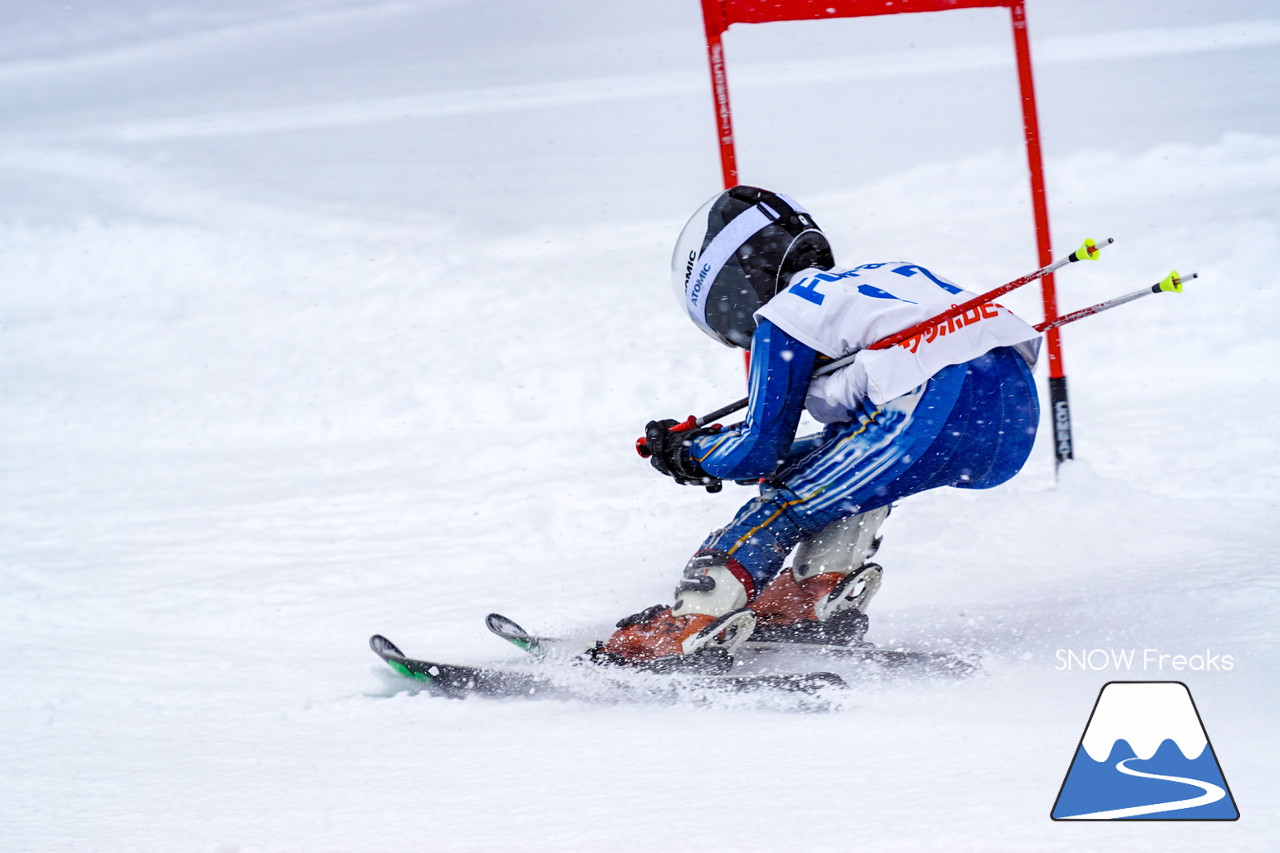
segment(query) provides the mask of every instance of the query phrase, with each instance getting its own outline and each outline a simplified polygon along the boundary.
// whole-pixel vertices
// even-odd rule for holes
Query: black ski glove
[[[696,438],[718,432],[722,426],[698,427],[695,417],[691,416],[682,423],[671,419],[649,422],[645,429],[645,438],[637,442],[637,450],[641,456],[649,458],[654,468],[664,475],[671,476],[680,485],[702,485],[711,493],[722,490],[722,481],[706,473],[698,462],[691,457],[690,448],[691,442]]]

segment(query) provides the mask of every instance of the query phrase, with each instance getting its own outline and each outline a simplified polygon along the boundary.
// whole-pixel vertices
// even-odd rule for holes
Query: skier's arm
[[[694,439],[689,453],[706,473],[721,479],[739,480],[760,478],[773,473],[790,449],[799,422],[817,354],[812,348],[798,341],[767,320],[762,319],[753,336],[749,389],[749,402],[745,421],[734,429]]]

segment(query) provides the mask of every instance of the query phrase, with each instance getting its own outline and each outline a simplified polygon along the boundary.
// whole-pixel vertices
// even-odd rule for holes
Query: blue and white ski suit
[[[720,551],[739,563],[760,591],[777,573],[792,547],[836,520],[880,508],[908,495],[943,486],[983,490],[1005,482],[1020,470],[1032,449],[1040,411],[1028,359],[1033,361],[1039,335],[1003,308],[973,314],[967,331],[963,319],[950,321],[888,356],[895,363],[885,371],[873,359],[811,383],[812,372],[822,356],[836,358],[884,336],[973,296],[917,265],[894,262],[826,272],[811,270],[800,274],[756,315],[759,322],[753,338],[747,416],[740,426],[695,439],[690,452],[708,474],[725,480],[762,480],[759,496],[746,503],[728,526],[710,535],[701,549]],[[805,406],[826,425],[822,432],[797,439],[796,432]],[[886,400],[872,401],[905,382],[919,384]]]

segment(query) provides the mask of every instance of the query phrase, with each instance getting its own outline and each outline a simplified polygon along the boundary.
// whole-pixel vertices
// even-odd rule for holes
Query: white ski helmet
[[[678,298],[695,324],[711,337],[724,344],[748,349],[757,324],[753,314],[787,285],[794,273],[813,267],[830,270],[835,264],[830,245],[807,211],[789,197],[755,187],[738,186],[715,195],[695,212],[678,238],[672,258],[672,282]]]

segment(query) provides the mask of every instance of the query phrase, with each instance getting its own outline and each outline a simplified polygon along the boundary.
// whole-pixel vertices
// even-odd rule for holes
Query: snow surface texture
[[[872,640],[982,653],[984,673],[966,680],[866,684],[824,715],[747,706],[712,708],[438,700],[417,692],[368,653],[366,636],[382,631],[411,653],[468,662],[517,660],[480,622],[498,609],[535,629],[601,636],[616,618],[666,598],[690,551],[747,496],[680,488],[659,477],[629,449],[646,419],[704,412],[742,395],[741,360],[698,334],[672,302],[665,276],[671,244],[689,212],[720,187],[697,3],[292,0],[4,4],[0,14],[0,221],[4,284],[0,291],[0,849],[9,850],[1255,850],[1280,850],[1276,551],[1280,193],[1280,19],[1272,2],[1030,2],[1055,247],[1115,236],[1104,260],[1059,274],[1063,311],[1157,282],[1171,267],[1202,274],[1182,296],[1158,296],[1070,327],[1064,334],[1079,457],[1055,483],[1047,440],[1015,481],[990,493],[941,490],[905,501],[885,526],[885,585],[873,608]],[[727,38],[743,180],[792,193],[816,214],[846,265],[905,257],[982,290],[1036,266],[1006,13],[980,10],[734,29]],[[1188,683],[1243,816],[1235,823],[1053,824],[1048,814],[1102,683],[1132,677]],[[1063,669],[1063,650],[1138,651],[1132,666]],[[1209,655],[1233,669],[1176,669],[1175,656]],[[1035,292],[1006,303],[1039,320]]]

